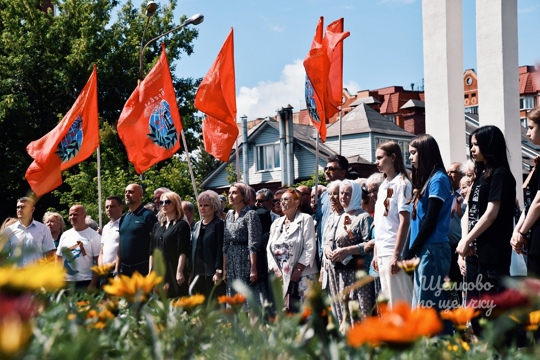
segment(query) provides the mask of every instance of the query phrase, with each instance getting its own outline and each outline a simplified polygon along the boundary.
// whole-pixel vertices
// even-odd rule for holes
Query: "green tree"
[[[143,9],[128,1],[121,6],[117,0],[52,0],[55,10],[45,6],[49,1],[32,0],[11,1],[0,0],[0,133],[4,135],[0,140],[0,146],[4,151],[2,158],[2,183],[0,196],[8,205],[0,209],[2,218],[14,213],[9,206],[30,189],[23,175],[32,160],[25,152],[26,145],[49,132],[69,109],[88,79],[94,63],[98,68],[98,96],[102,138],[102,171],[110,176],[110,183],[104,184],[104,194],[116,193],[126,185],[125,181],[137,178],[117,137],[112,137],[117,120],[125,102],[137,84],[140,42],[146,17]],[[178,33],[164,38],[183,124],[190,149],[195,149],[199,144],[196,134],[201,132],[201,123],[194,115],[193,99],[199,80],[174,78],[175,60],[193,53],[193,43],[197,36],[197,29],[189,26]],[[81,193],[85,189],[93,195],[95,161],[95,157],[63,174],[65,182],[53,196],[45,195],[38,204],[41,208],[65,206],[71,201],[84,202]],[[177,26],[172,16],[178,0],[171,0],[161,6],[150,20],[146,38],[150,39]],[[144,55],[144,73],[148,72],[158,59],[161,50],[159,42],[149,46]],[[168,170],[169,163],[165,162],[155,167],[154,171]],[[181,178],[189,184],[189,177]],[[72,192],[70,196],[62,194]]]

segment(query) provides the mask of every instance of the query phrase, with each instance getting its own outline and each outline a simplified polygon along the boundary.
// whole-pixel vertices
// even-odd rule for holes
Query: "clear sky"
[[[310,47],[319,17],[323,15],[325,26],[337,18],[345,17],[345,29],[352,34],[344,41],[344,86],[354,93],[359,90],[380,88],[396,84],[410,90],[412,82],[420,86],[423,76],[422,21],[422,0],[416,0],[231,0],[177,0],[176,21],[183,15],[204,14],[205,20],[198,26],[199,36],[194,43],[194,54],[179,60],[176,64],[176,74],[181,77],[203,77],[215,59],[231,27],[234,28],[236,83],[238,118],[245,114],[249,119],[275,115],[278,108],[291,104],[296,111],[305,108],[304,93],[304,80],[305,74],[302,63]],[[519,65],[531,65],[540,63],[540,0],[518,0]],[[463,0],[464,69],[476,68],[475,29],[475,0]]]

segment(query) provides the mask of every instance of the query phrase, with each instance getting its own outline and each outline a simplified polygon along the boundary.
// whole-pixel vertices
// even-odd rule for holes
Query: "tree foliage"
[[[122,194],[127,182],[138,179],[115,132],[117,120],[125,102],[137,85],[140,43],[146,19],[143,8],[135,7],[131,0],[121,4],[115,0],[53,0],[54,10],[46,5],[49,1],[40,0],[0,1],[0,133],[4,135],[0,140],[0,146],[4,150],[2,158],[2,183],[0,196],[8,206],[2,209],[2,218],[14,213],[9,206],[18,198],[30,189],[23,175],[32,160],[25,152],[26,145],[50,131],[70,108],[88,79],[94,63],[98,68],[98,96],[101,127],[102,172],[108,179],[103,179],[104,195],[111,193]],[[199,79],[179,79],[174,76],[175,61],[193,53],[193,43],[197,36],[197,29],[190,27],[164,38],[183,124],[190,149],[196,149],[200,142],[194,134],[201,132],[201,122],[194,115],[193,99]],[[75,202],[80,202],[89,207],[97,207],[96,166],[96,156],[62,174],[65,182],[53,195],[45,195],[40,202],[41,211],[49,207],[67,206]],[[175,21],[173,13],[178,0],[172,0],[160,4],[157,12],[149,21],[145,39],[150,39],[175,27],[185,16]],[[160,41],[148,46],[144,54],[144,73],[148,72],[160,56]],[[149,173],[172,171],[172,167],[178,168],[177,172],[182,173],[184,165],[175,160],[157,164]],[[182,176],[173,184],[179,189],[185,189],[183,182],[190,186],[189,176]],[[165,183],[165,179],[157,179],[161,186],[173,185]]]

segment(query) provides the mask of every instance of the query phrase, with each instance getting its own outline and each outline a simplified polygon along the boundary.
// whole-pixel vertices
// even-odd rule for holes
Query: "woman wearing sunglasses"
[[[382,295],[388,299],[390,308],[398,301],[404,301],[411,304],[412,300],[413,283],[410,277],[401,270],[397,264],[401,259],[401,253],[405,244],[410,222],[410,206],[409,202],[412,192],[412,186],[407,175],[401,150],[398,144],[392,141],[379,144],[375,153],[377,169],[384,174],[384,180],[379,187],[374,215],[375,233],[375,245],[374,258],[372,263],[373,269],[379,273]]]
[[[159,220],[155,225],[151,235],[150,253],[152,254],[155,249],[161,250],[165,261],[166,272],[164,289],[167,291],[167,295],[171,298],[188,295],[187,276],[187,270],[186,266],[187,258],[190,253],[190,238],[191,234],[189,225],[184,219],[184,214],[182,208],[182,201],[179,195],[173,192],[164,192],[160,198],[160,211],[158,215]],[[152,269],[153,263],[152,255],[150,255],[150,269]]]

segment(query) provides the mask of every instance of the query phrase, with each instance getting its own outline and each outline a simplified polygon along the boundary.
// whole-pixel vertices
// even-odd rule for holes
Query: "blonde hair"
[[[56,212],[52,212],[48,211],[43,215],[43,219],[42,220],[44,224],[51,218],[53,218],[57,219],[60,224],[62,225],[61,229],[62,231],[65,229],[66,225],[62,215]]]
[[[184,220],[184,213],[182,207],[182,201],[179,195],[174,192],[170,191],[162,194],[159,200],[165,199],[170,200],[175,209],[175,214],[173,222],[176,223],[180,220]],[[159,213],[160,222],[163,226],[167,222],[167,218],[165,215],[163,206],[162,206]]]

